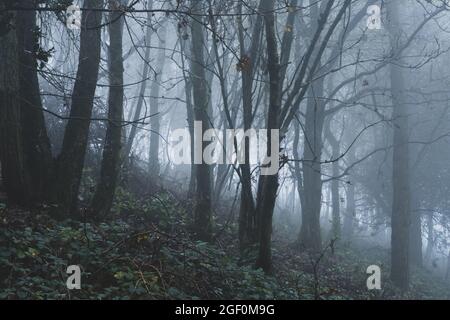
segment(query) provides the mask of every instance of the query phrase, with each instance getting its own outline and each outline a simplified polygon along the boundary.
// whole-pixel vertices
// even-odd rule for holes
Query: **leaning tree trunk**
[[[50,142],[47,133],[40,93],[37,69],[36,53],[39,46],[39,36],[36,30],[36,11],[31,8],[35,8],[35,1],[29,0],[25,0],[22,6],[28,10],[22,10],[17,12],[18,24],[17,28],[18,38],[18,46],[20,62],[19,67],[20,92],[21,112],[24,155],[24,159],[30,173],[33,194],[32,195],[34,201],[39,203],[48,200],[52,200],[53,193],[49,191],[53,177],[53,161]]]
[[[122,128],[121,123],[123,115],[123,101],[124,97],[123,76],[124,71],[122,53],[122,36],[124,19],[120,11],[115,11],[110,13],[109,34],[110,38],[109,53],[109,81],[110,87],[108,101],[109,108],[108,117],[108,123],[104,145],[102,162],[101,167],[100,180],[93,198],[91,208],[94,216],[99,217],[103,217],[109,213],[112,206],[115,191],[119,174],[122,137]],[[127,2],[116,0],[110,0],[109,5],[110,9],[117,9]]]
[[[391,278],[394,284],[405,291],[409,286],[409,244],[410,210],[409,160],[408,129],[408,117],[405,93],[405,83],[402,70],[398,62],[390,64],[391,82],[391,89],[393,104],[393,128],[394,132],[393,153],[393,193],[391,249]],[[391,45],[394,54],[397,54],[401,39],[401,29],[399,19],[400,5],[398,0],[391,0],[388,5],[388,11],[390,16],[390,20],[388,25],[390,33]]]
[[[19,74],[20,59],[18,39],[17,35],[19,26],[16,12],[7,12],[9,15],[8,19],[5,12],[0,12],[0,19],[4,25],[0,31],[0,158],[2,175],[5,189],[8,198],[8,202],[23,205],[29,205],[31,200],[31,193],[32,189],[30,176],[24,159],[23,140],[23,129],[21,123],[21,104],[19,100],[21,92]],[[0,9],[7,5],[11,5],[12,1],[6,1],[6,3],[0,3]],[[10,27],[6,27],[9,23]]]
[[[196,18],[191,20],[191,35],[192,39],[191,60],[192,84],[193,88],[194,112],[194,120],[202,125],[202,129],[194,133],[193,139],[195,139],[195,153],[201,162],[200,164],[195,164],[196,188],[194,203],[194,229],[198,239],[205,241],[211,240],[212,234],[212,216],[211,193],[211,174],[209,165],[203,162],[203,150],[207,145],[202,138],[204,133],[210,126],[209,122],[208,109],[209,98],[207,82],[205,72],[204,52],[205,46],[205,41],[202,22]],[[192,0],[192,10],[195,14],[201,12],[202,1]]]
[[[142,81],[139,88],[139,94],[138,98],[134,112],[133,121],[134,122],[132,126],[124,149],[125,149],[123,154],[124,158],[124,163],[123,167],[127,173],[131,155],[134,140],[138,131],[138,123],[141,115],[145,97],[145,92],[147,87],[149,70],[150,68],[150,52],[152,31],[151,20],[152,15],[149,11],[147,14],[147,25],[144,45],[146,46],[144,57],[142,76]],[[148,4],[148,9],[151,10],[152,9],[153,1]]]
[[[73,90],[70,117],[65,130],[62,149],[57,161],[57,183],[58,201],[60,206],[61,214],[65,215],[76,212],[78,192],[81,180],[88,138],[91,114],[92,112],[95,92],[97,84],[101,47],[101,30],[102,12],[89,10],[103,8],[103,0],[84,1],[84,10],[82,14],[81,26],[79,59],[77,75]]]

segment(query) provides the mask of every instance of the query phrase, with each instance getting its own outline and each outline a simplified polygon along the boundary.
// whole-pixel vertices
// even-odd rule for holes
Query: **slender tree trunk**
[[[429,261],[432,257],[433,255],[433,251],[435,243],[434,230],[434,225],[433,216],[434,216],[433,212],[430,212],[427,217],[427,246],[425,256],[425,260]]]
[[[151,86],[150,109],[150,114],[155,115],[150,120],[150,125],[152,132],[150,132],[149,166],[149,176],[156,182],[160,169],[159,156],[159,149],[160,139],[159,135],[161,116],[158,114],[159,110],[159,99],[162,75],[166,58],[166,51],[165,51],[167,31],[165,19],[161,24],[161,25],[158,31],[159,39],[159,49],[157,57],[155,70],[156,76]]]
[[[267,149],[269,154],[276,153],[278,156],[279,150],[271,150],[271,139],[273,139],[271,130],[275,129],[279,129],[279,121],[281,102],[280,67],[280,60],[278,52],[275,25],[275,16],[273,11],[275,3],[275,0],[262,0],[262,10],[264,18],[266,34],[267,52],[267,64],[269,76],[270,90],[267,123],[268,134],[267,137]],[[260,176],[258,195],[258,200],[256,209],[259,225],[259,249],[256,263],[256,267],[260,267],[267,273],[272,273],[272,264],[271,245],[273,212],[275,205],[278,187],[278,169],[276,174]]]
[[[190,143],[191,161],[191,166],[189,184],[188,189],[187,196],[189,203],[190,203],[194,196],[195,192],[195,181],[196,177],[195,170],[196,168],[194,162],[194,149],[195,151],[194,140],[191,138],[194,137],[194,111],[192,94],[193,90],[192,83],[192,78],[190,74],[188,74],[187,66],[185,63],[185,58],[186,56],[190,58],[191,54],[190,53],[189,46],[186,46],[186,38],[185,40],[182,35],[179,38],[181,50],[181,62],[183,71],[183,75],[185,84],[185,89],[186,109],[188,129],[190,134],[191,139]],[[191,211],[191,207],[189,211]]]
[[[354,224],[356,216],[355,203],[355,186],[353,181],[352,183],[348,184],[346,194],[346,210],[344,218],[343,233],[343,235],[346,241],[351,241],[353,236]]]
[[[299,197],[301,206],[301,210],[303,213],[303,209],[305,205],[304,192],[303,183],[302,170],[300,166],[299,146],[300,130],[300,126],[298,122],[295,122],[294,126],[295,134],[294,132],[293,152],[294,156],[297,161],[295,161],[294,167],[294,171],[296,176],[297,184],[297,190]]]
[[[242,17],[239,17],[238,24],[240,51],[240,69],[242,76],[242,106],[244,130],[251,129],[253,118],[253,105],[252,101],[253,97],[253,86],[255,70],[258,65],[259,50],[261,46],[261,36],[263,29],[263,18],[258,14],[252,33],[250,47],[246,48],[244,37],[244,28],[242,22]],[[249,162],[249,147],[247,141],[244,141],[245,145],[245,153],[244,155],[245,163],[239,166],[241,183],[240,205],[239,218],[239,237],[241,249],[243,249],[252,243],[256,242],[258,238],[258,226],[255,208],[254,197],[252,191],[252,184],[250,167]],[[238,11],[242,11],[241,3]]]
[[[302,211],[302,224],[299,239],[299,243],[301,248],[315,252],[319,252],[322,247],[322,241],[320,223],[321,200],[322,192],[321,167],[322,139],[322,132],[324,120],[324,106],[320,99],[317,100],[313,97],[308,99],[307,104],[305,128],[304,159],[303,169],[305,198],[305,207]],[[311,93],[316,96],[321,97],[323,93],[323,80],[319,79],[312,85]]]
[[[108,101],[109,108],[108,117],[109,120],[106,133],[104,145],[102,162],[99,182],[93,198],[91,208],[95,217],[104,217],[109,213],[112,206],[119,173],[122,138],[122,129],[121,122],[123,118],[123,101],[124,97],[123,80],[123,75],[124,69],[122,55],[122,36],[124,20],[121,11],[114,11],[109,14],[109,34],[110,38],[109,53],[109,81],[110,87]],[[117,9],[126,4],[123,0],[109,0],[109,9]]]
[[[341,236],[340,205],[339,180],[335,178],[331,182],[331,189],[332,211],[332,221],[331,238],[338,238]],[[326,125],[326,136],[331,146],[332,150],[332,159],[338,159],[340,155],[340,148],[339,141],[335,137],[332,132],[330,127],[331,123],[329,120]],[[335,160],[332,164],[332,173],[333,177],[339,177],[339,162]]]
[[[234,123],[232,117],[229,103],[228,82],[224,69],[228,64],[228,55],[224,53],[222,62],[219,52],[218,44],[220,40],[217,36],[216,19],[213,14],[213,10],[211,1],[208,1],[209,7],[209,17],[212,30],[212,51],[214,54],[214,58],[217,68],[218,77],[223,104],[223,112],[219,112],[221,119],[221,123],[223,126],[222,141],[226,141],[226,130],[234,128]],[[224,163],[225,164],[218,164],[216,178],[214,182],[213,205],[214,205],[219,201],[222,188],[226,178],[229,172],[230,166]],[[225,142],[221,146],[223,154],[227,154]]]
[[[196,140],[194,151],[201,159],[201,164],[195,164],[196,185],[196,189],[194,205],[194,229],[199,240],[207,241],[211,240],[212,234],[212,217],[211,194],[211,174],[209,165],[205,163],[202,158],[204,149],[207,144],[203,142],[202,137],[204,133],[210,126],[209,122],[208,109],[209,98],[208,93],[208,86],[206,81],[204,56],[205,42],[202,23],[196,19],[191,20],[192,53],[191,62],[194,108],[194,119],[201,124],[202,128],[199,132],[195,132],[192,138]],[[202,2],[198,0],[192,0],[192,12],[197,13],[201,12]]]
[[[139,92],[139,96],[136,105],[136,107],[133,118],[133,121],[136,122],[141,118],[142,109],[144,102],[145,97],[145,93],[147,86],[148,80],[147,82],[150,67],[151,39],[152,34],[151,19],[152,16],[150,12],[147,15],[147,21],[148,25],[146,29],[145,42],[146,47],[144,56],[142,76],[142,82],[140,86]],[[127,140],[124,153],[124,168],[127,169],[129,162],[133,145],[134,140],[136,136],[138,129],[138,124],[133,124],[131,128],[129,136]],[[148,9],[152,9],[153,0],[148,5]]]
[[[449,250],[447,257],[447,265],[445,279],[448,281],[450,278],[450,252]]]
[[[346,207],[344,213],[343,222],[343,226],[342,235],[345,241],[350,242],[352,239],[354,231],[354,225],[356,220],[355,199],[355,181],[350,181],[350,183],[346,185]],[[347,163],[355,163],[355,158],[354,149],[352,148],[347,151]]]
[[[81,180],[88,138],[91,114],[92,112],[95,92],[97,84],[101,47],[101,30],[102,12],[89,10],[103,7],[103,0],[84,1],[84,10],[82,14],[80,41],[80,48],[78,68],[76,79],[73,90],[70,117],[65,130],[61,153],[58,158],[57,171],[57,190],[61,213],[65,215],[76,212],[78,192]]]
[[[411,199],[412,203],[410,236],[410,255],[411,263],[417,266],[422,266],[423,261],[422,252],[422,228],[421,217],[420,206],[416,198],[414,197]]]
[[[393,99],[393,128],[394,132],[393,165],[393,193],[391,249],[391,278],[395,285],[404,290],[408,289],[409,285],[409,230],[411,221],[410,212],[409,158],[408,131],[408,116],[405,93],[405,83],[403,75],[403,71],[397,63],[390,64],[391,84],[391,91]],[[388,4],[388,10],[390,18],[389,27],[392,50],[397,54],[401,39],[401,29],[399,20],[400,6],[400,1],[396,0],[391,0]]]

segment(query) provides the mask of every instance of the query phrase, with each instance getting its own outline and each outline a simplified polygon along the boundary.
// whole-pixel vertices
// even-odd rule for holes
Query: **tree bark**
[[[299,196],[301,207],[301,212],[303,212],[305,204],[303,183],[302,170],[300,166],[300,161],[295,161],[294,168],[294,170],[297,182],[297,191]],[[300,130],[300,126],[298,122],[295,122],[294,127],[295,133],[294,131],[293,152],[294,157],[296,160],[300,160],[299,151]]]
[[[340,238],[341,234],[340,201],[339,184],[339,180],[335,178],[331,182],[331,188],[332,210],[332,221],[331,238]],[[331,146],[332,150],[332,159],[337,160],[340,155],[340,148],[339,141],[335,137],[332,132],[330,126],[332,121],[327,121],[325,130],[327,139]],[[339,161],[334,161],[332,164],[332,173],[333,177],[339,177]]]
[[[19,26],[16,12],[0,12],[0,17],[5,26],[2,27],[0,38],[0,156],[2,175],[5,189],[9,203],[24,205],[26,206],[31,204],[31,198],[32,191],[30,175],[25,161],[23,145],[23,133],[21,121],[21,105],[19,98],[21,93],[19,72],[20,60],[18,37],[18,30]],[[4,3],[0,3],[0,9],[12,4],[11,0]],[[8,14],[10,18],[6,18]]]
[[[133,118],[133,121],[136,122],[141,118],[142,108],[143,107],[148,80],[148,75],[150,67],[151,39],[152,34],[151,19],[152,16],[150,12],[147,15],[147,22],[148,24],[146,30],[145,41],[144,43],[146,47],[144,56],[142,76],[142,82],[139,89],[139,94]],[[131,152],[133,145],[138,129],[138,126],[135,122],[131,127],[129,136],[125,147],[124,156],[124,169],[127,171],[131,155]],[[151,10],[152,9],[153,1],[148,4],[148,9]]]
[[[124,19],[119,11],[114,11],[109,14],[109,34],[110,38],[109,53],[109,81],[110,87],[109,92],[108,103],[109,107],[108,118],[109,119],[105,138],[100,176],[96,191],[93,198],[91,208],[94,216],[102,218],[108,215],[112,206],[119,173],[122,138],[122,129],[121,122],[123,118],[123,101],[124,97],[123,78],[124,69],[122,55],[122,36]],[[109,7],[112,9],[117,9],[126,4],[126,2],[118,0],[109,0]]]
[[[271,150],[271,130],[275,129],[279,130],[279,121],[281,102],[280,67],[280,60],[278,52],[275,25],[275,16],[273,11],[275,3],[275,0],[262,0],[262,11],[264,18],[266,34],[267,52],[267,65],[269,76],[270,89],[269,94],[269,102],[267,122],[267,127],[268,131],[267,138],[267,149],[269,154],[276,153],[278,156],[279,150]],[[275,205],[278,187],[278,169],[276,174],[260,176],[258,195],[258,200],[256,209],[259,225],[259,248],[256,266],[261,268],[267,273],[272,273],[272,267],[271,242],[273,212]]]
[[[249,48],[246,48],[244,38],[244,28],[242,24],[242,17],[239,17],[238,25],[241,62],[247,61],[241,66],[242,82],[242,109],[244,130],[250,129],[253,121],[253,105],[252,101],[253,95],[253,86],[255,70],[257,66],[258,52],[261,45],[261,35],[263,27],[263,19],[259,14],[256,18],[255,25],[252,32],[251,42]],[[255,204],[252,189],[252,184],[250,167],[249,162],[249,145],[245,140],[245,153],[244,155],[245,163],[239,165],[241,184],[239,220],[239,239],[241,250],[245,248],[249,245],[256,242],[258,238],[258,229]],[[238,8],[242,12],[242,5]]]
[[[36,29],[36,10],[28,9],[30,10],[21,10],[17,12],[18,23],[17,27],[19,59],[20,59],[19,70],[21,114],[24,156],[25,164],[28,168],[30,174],[32,189],[32,196],[33,202],[40,203],[46,201],[52,201],[54,194],[49,191],[53,182],[54,174],[54,166],[50,142],[48,137],[40,94],[39,83],[38,79],[36,54],[39,48],[39,35]],[[31,0],[27,0],[22,3],[24,8],[35,8],[35,1]]]
[[[206,93],[209,91],[206,78],[204,57],[205,41],[202,23],[197,18],[191,20],[192,55],[191,60],[192,83],[193,89],[194,111],[194,119],[203,125],[201,132],[195,133],[191,139],[196,139],[203,143],[197,143],[195,152],[201,153],[202,158],[203,151],[207,144],[203,141],[202,137],[204,133],[210,126],[209,122],[208,109],[209,97]],[[211,178],[210,167],[202,159],[200,164],[195,164],[196,186],[194,205],[194,230],[198,239],[204,241],[210,241],[212,237],[212,217],[211,194]],[[192,0],[192,10],[195,14],[201,12],[202,1],[196,0]]]
[[[425,255],[425,260],[427,261],[431,259],[433,255],[434,246],[435,246],[434,225],[433,216],[434,216],[433,212],[430,212],[427,217],[427,245]]]
[[[185,45],[186,40],[184,40],[182,34],[179,38],[181,51],[181,61],[183,72],[183,76],[185,84],[185,92],[187,121],[189,133],[191,138],[190,144],[191,162],[191,169],[188,189],[187,196],[189,203],[189,212],[193,211],[192,210],[191,201],[195,194],[195,190],[196,168],[194,164],[194,142],[192,138],[194,135],[194,111],[192,93],[193,93],[192,80],[192,76],[188,73],[187,69],[187,65],[185,63],[185,58],[187,55],[190,59],[190,51],[189,46]]]
[[[393,151],[393,193],[391,249],[391,278],[394,284],[403,290],[407,290],[409,286],[409,230],[411,221],[410,212],[409,158],[408,131],[408,116],[405,93],[405,83],[402,68],[396,63],[391,63],[390,67],[391,81],[391,89],[393,104],[393,128],[394,132]],[[401,29],[399,20],[400,4],[398,0],[391,0],[388,4],[388,10],[390,19],[388,24],[390,35],[391,46],[394,53],[397,53],[400,45]]]
[[[320,252],[322,245],[322,241],[320,223],[321,199],[322,191],[321,168],[322,140],[322,132],[325,114],[323,102],[319,99],[317,100],[312,97],[308,98],[307,105],[305,125],[305,138],[303,158],[305,161],[303,165],[304,186],[305,196],[305,207],[302,211],[302,224],[299,237],[299,243],[301,248],[315,252]],[[321,97],[323,93],[323,79],[318,79],[312,86],[311,93],[316,96]]]
[[[347,204],[344,218],[343,233],[344,239],[347,241],[351,241],[353,236],[354,224],[356,216],[355,205],[355,187],[354,182],[352,182],[347,186],[346,197],[346,204]]]
[[[159,149],[160,139],[159,135],[161,116],[158,114],[159,110],[159,99],[162,75],[166,58],[166,53],[165,49],[166,43],[167,29],[165,25],[167,20],[163,20],[159,29],[159,50],[156,61],[155,74],[156,72],[155,78],[152,84],[150,92],[150,114],[155,116],[151,117],[150,122],[151,131],[150,136],[149,163],[149,175],[152,180],[156,181],[159,175],[160,170],[159,155]]]
[[[422,227],[421,218],[420,205],[415,197],[411,199],[412,204],[411,209],[412,209],[411,214],[410,242],[410,255],[411,263],[417,266],[421,267],[423,262],[422,243]]]
[[[101,47],[101,29],[102,13],[99,11],[93,11],[89,9],[97,9],[103,7],[103,0],[84,1],[84,10],[82,13],[79,60],[77,74],[72,95],[72,102],[70,114],[70,119],[67,124],[64,135],[62,149],[57,161],[57,184],[58,200],[60,207],[61,214],[66,215],[76,212],[78,199],[78,192],[81,180],[88,138],[90,122],[98,76]]]

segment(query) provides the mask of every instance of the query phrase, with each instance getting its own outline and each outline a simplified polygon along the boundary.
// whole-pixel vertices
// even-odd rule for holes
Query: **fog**
[[[25,0],[22,8],[0,4],[1,11],[35,16],[33,35],[1,29],[1,86],[2,91],[1,140],[2,192],[7,208],[53,207],[49,215],[78,220],[80,215],[94,224],[122,219],[139,228],[139,214],[145,202],[157,198],[163,202],[158,212],[150,214],[150,221],[175,237],[187,231],[190,238],[222,248],[230,255],[269,275],[284,273],[287,253],[303,262],[353,250],[368,260],[360,263],[363,277],[368,265],[379,265],[384,278],[403,293],[414,286],[414,279],[425,273],[448,288],[450,281],[450,62],[450,12],[447,1],[403,0],[294,0],[290,1],[254,0],[160,1],[156,0],[74,2],[74,13],[64,11],[64,1],[49,1],[38,6]],[[7,93],[14,92],[23,114],[20,135],[7,125],[13,118],[5,109],[12,103]],[[29,172],[31,188],[12,183],[15,172]],[[14,54],[32,71],[8,66]],[[12,139],[20,139],[23,151],[11,152]],[[166,221],[163,216],[176,202],[177,208]],[[22,152],[24,161],[22,170],[15,155]],[[34,62],[21,57],[32,49]],[[52,165],[42,164],[47,150]],[[16,53],[7,50],[8,42],[18,48]],[[193,139],[180,139],[179,132],[189,135]],[[234,128],[241,134],[227,136]],[[339,264],[337,258],[324,264]],[[212,160],[204,162],[209,151]],[[14,88],[15,71],[19,76]],[[221,152],[227,156],[217,161]],[[138,203],[130,209],[130,201]]]

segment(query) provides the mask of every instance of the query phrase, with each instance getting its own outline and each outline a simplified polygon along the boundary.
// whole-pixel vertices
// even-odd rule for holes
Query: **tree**
[[[242,109],[244,130],[250,129],[253,121],[253,103],[252,99],[253,95],[254,79],[260,56],[259,51],[261,47],[261,36],[263,32],[263,19],[261,15],[258,15],[255,20],[249,47],[246,47],[244,36],[245,30],[242,17],[238,17],[238,34],[240,54],[240,69],[242,81]],[[256,242],[258,238],[258,227],[254,197],[252,191],[252,180],[249,162],[249,146],[246,139],[243,144],[245,149],[244,158],[244,163],[239,166],[241,187],[240,198],[239,225],[239,240],[241,249],[245,249],[248,245]],[[242,15],[242,3],[239,3],[238,12]],[[260,7],[263,5],[261,0]]]
[[[159,154],[160,136],[159,136],[161,117],[159,114],[160,92],[162,75],[166,58],[166,49],[165,51],[167,33],[166,22],[165,18],[161,23],[158,30],[159,46],[158,44],[159,50],[156,60],[155,77],[150,90],[150,113],[152,116],[150,120],[150,124],[151,128],[150,137],[149,162],[149,177],[155,181],[158,178],[160,169]]]
[[[408,289],[409,285],[409,231],[411,218],[410,213],[409,158],[408,117],[407,104],[405,94],[405,82],[402,70],[398,60],[394,62],[390,64],[391,89],[393,106],[393,128],[394,132],[393,143],[393,192],[391,250],[391,279],[398,287],[404,290]],[[401,43],[401,32],[400,11],[401,5],[398,0],[392,1],[388,2],[390,43],[393,53],[397,53]]]
[[[65,215],[76,212],[79,188],[81,180],[88,138],[91,114],[93,107],[95,91],[96,91],[101,49],[101,30],[102,12],[97,10],[91,10],[102,8],[103,4],[103,0],[84,1],[81,23],[80,46],[77,74],[72,94],[72,101],[69,118],[64,135],[62,149],[57,159],[57,178],[56,191],[58,194],[58,201],[60,206],[61,214]]]
[[[282,85],[285,80],[280,78],[280,61],[277,50],[277,38],[272,26],[274,18],[270,12],[274,4],[262,0],[261,5],[266,25],[267,65],[270,86],[268,114],[267,119],[267,129],[279,129],[281,138],[285,135],[307,91],[315,85],[323,86],[323,77],[314,80],[316,70],[320,68],[320,62],[326,46],[339,22],[352,1],[345,1],[332,21],[330,26],[320,42],[319,38],[327,23],[334,1],[325,2],[321,15],[318,14],[317,28],[305,55],[301,60],[298,71],[290,85],[291,89],[286,99],[282,99]],[[271,238],[273,213],[278,187],[278,174],[268,176],[261,176],[258,183],[257,200],[257,216],[260,236],[259,243],[259,252],[256,265],[261,267],[267,272],[271,272]],[[315,222],[319,220],[320,208],[314,211],[310,210],[307,219],[302,219],[302,230],[307,230],[305,239],[308,247],[316,251],[321,247],[320,228],[320,223]],[[305,174],[304,179],[304,189],[306,194],[308,181],[319,181],[320,188],[313,188],[319,194],[314,197],[321,197],[321,181],[312,177],[308,180]],[[306,129],[307,134],[314,132],[318,128],[310,121],[316,119],[315,115],[310,115],[309,131]],[[308,210],[308,198],[305,193],[305,206],[301,212]],[[318,125],[321,131],[324,116],[319,116]],[[271,150],[269,135],[267,141],[269,152],[280,152]],[[320,158],[314,155],[313,162],[320,164]],[[310,114],[314,111],[313,101],[310,105]],[[318,233],[309,232],[318,229]],[[312,65],[308,66],[311,58]],[[321,109],[317,111],[324,113]],[[317,43],[321,44],[316,48]],[[288,28],[285,32],[290,32]]]
[[[191,139],[195,139],[195,150],[196,156],[203,160],[203,151],[206,145],[202,138],[205,131],[210,128],[210,123],[208,113],[208,105],[210,97],[206,94],[208,93],[205,71],[205,61],[204,57],[205,39],[201,17],[197,16],[191,20],[191,55],[192,53],[191,61],[192,83],[194,107],[194,120],[201,124],[201,130],[198,130]],[[194,229],[199,240],[206,241],[211,240],[212,232],[212,217],[211,194],[211,175],[209,165],[201,161],[201,164],[195,164],[196,186],[194,205]],[[191,6],[193,14],[201,12],[201,1],[197,0],[191,0]]]
[[[47,130],[42,105],[37,71],[38,63],[36,58],[39,57],[43,64],[47,56],[51,54],[40,47],[39,40],[41,36],[39,28],[36,25],[36,12],[34,9],[35,1],[31,0],[27,0],[22,2],[23,8],[29,8],[31,9],[17,11],[17,17],[18,21],[17,28],[19,59],[20,103],[24,156],[24,160],[30,174],[32,192],[30,196],[35,203],[41,203],[45,201],[53,201],[53,193],[49,192],[54,181],[54,163],[49,139],[47,134]]]
[[[150,23],[152,15],[149,11],[147,14],[147,22],[148,24],[146,30],[144,43],[146,47],[144,56],[142,76],[142,81],[139,87],[138,99],[136,105],[134,112],[133,121],[134,123],[131,128],[124,150],[124,169],[127,170],[128,168],[131,152],[133,145],[138,129],[136,122],[138,122],[141,116],[142,108],[144,104],[145,94],[150,67],[150,61],[152,28]],[[153,1],[150,1],[147,5],[150,11],[153,7]]]
[[[299,240],[301,248],[318,252],[321,250],[322,244],[320,221],[322,187],[321,166],[321,158],[323,142],[322,141],[322,133],[325,116],[324,109],[324,105],[321,99],[314,98],[323,96],[323,78],[312,84],[311,94],[311,98],[308,98],[305,120],[305,144],[303,157],[306,161],[303,165],[303,170],[305,197],[305,206],[302,211],[302,223]]]
[[[267,119],[267,126],[268,132],[267,136],[268,150],[268,154],[279,153],[279,150],[272,150],[270,141],[273,139],[271,130],[279,128],[279,119],[281,103],[280,66],[276,34],[274,8],[275,0],[262,0],[261,6],[265,24],[267,52],[267,65],[269,76],[269,103]],[[259,221],[259,248],[256,266],[262,268],[267,274],[272,272],[271,242],[272,230],[272,220],[278,186],[278,169],[276,174],[260,176],[258,192],[258,201],[256,210]]]
[[[100,176],[100,180],[93,198],[91,208],[94,215],[98,217],[103,217],[108,214],[112,205],[120,168],[120,162],[122,138],[123,102],[124,97],[123,76],[124,71],[122,54],[122,37],[124,20],[123,14],[117,10],[110,13],[109,18],[109,34],[110,38],[109,53],[109,83],[110,87],[109,91],[108,104],[109,108],[108,115],[108,123],[104,145],[102,162]],[[109,0],[109,8],[114,10],[126,5],[126,1],[113,0]]]
[[[0,157],[2,174],[7,195],[9,202],[24,205],[29,205],[31,201],[32,188],[31,183],[31,177],[26,164],[23,145],[23,130],[21,121],[20,82],[20,77],[19,73],[21,56],[19,52],[18,27],[18,22],[17,12],[11,11],[1,11],[0,16],[2,22],[0,32],[1,41],[0,42]],[[13,1],[8,1],[0,4],[0,10],[13,3]]]
[[[339,182],[339,178],[334,178],[331,182],[332,209],[332,223],[331,238],[339,238],[341,235],[340,201]],[[326,138],[331,146],[332,152],[332,158],[337,160],[340,156],[340,146],[339,141],[333,134],[331,130],[331,123],[330,119],[325,125]],[[339,177],[339,162],[335,160],[332,164],[332,177]]]

